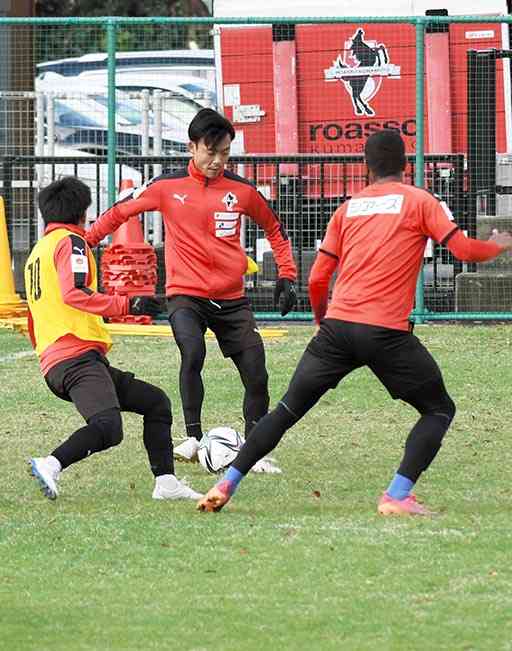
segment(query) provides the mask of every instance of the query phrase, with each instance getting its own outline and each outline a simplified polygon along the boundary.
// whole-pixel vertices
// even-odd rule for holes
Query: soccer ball
[[[215,473],[219,472],[231,464],[235,458],[244,441],[240,433],[229,427],[221,427],[210,429],[201,439],[197,453],[199,461],[206,470],[211,473]]]

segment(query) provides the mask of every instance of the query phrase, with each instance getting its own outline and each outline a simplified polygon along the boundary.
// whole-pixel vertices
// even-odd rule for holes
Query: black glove
[[[286,278],[279,278],[276,283],[274,294],[274,305],[277,307],[280,302],[281,304],[281,316],[285,316],[297,303],[297,299],[294,282]]]
[[[135,296],[130,298],[130,304],[129,313],[133,315],[146,315],[154,317],[160,314],[163,310],[163,308],[160,300],[153,296]]]

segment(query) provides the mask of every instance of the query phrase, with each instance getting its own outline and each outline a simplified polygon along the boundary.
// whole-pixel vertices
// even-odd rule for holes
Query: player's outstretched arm
[[[505,251],[512,250],[512,236],[508,233],[500,233],[495,229],[487,241],[467,237],[455,223],[454,217],[446,203],[431,195],[424,193],[422,198],[423,202],[416,213],[419,217],[420,228],[424,235],[432,238],[449,249],[452,254],[461,261],[474,262],[483,262],[493,259]]]
[[[465,235],[461,230],[455,231],[446,244],[447,247],[454,256],[461,261],[474,262],[483,262],[493,259],[506,251],[512,250],[512,236],[506,232],[499,233],[496,229],[487,241],[470,238]]]
[[[159,190],[157,184],[153,184],[145,188],[130,189],[130,193],[121,197],[112,207],[102,214],[86,231],[85,237],[90,247],[95,247],[108,235],[114,232],[117,228],[131,217],[147,211],[155,210],[159,210]]]

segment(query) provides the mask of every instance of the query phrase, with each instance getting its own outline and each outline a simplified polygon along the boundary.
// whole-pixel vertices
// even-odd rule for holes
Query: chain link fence
[[[91,219],[111,205],[121,180],[129,177],[136,186],[155,175],[186,163],[187,127],[193,116],[204,106],[217,108],[233,121],[236,133],[230,168],[255,183],[282,219],[291,239],[299,270],[297,317],[305,318],[310,312],[307,291],[308,274],[332,211],[368,183],[361,153],[368,135],[382,128],[398,129],[407,144],[408,158],[405,181],[425,186],[446,200],[461,227],[470,235],[486,238],[493,228],[512,230],[512,124],[509,35],[510,18],[391,17],[383,19],[362,17],[346,19],[222,19],[222,25],[211,19],[0,19],[0,47],[5,65],[0,73],[0,190],[5,198],[17,290],[24,293],[22,271],[25,258],[42,231],[36,208],[36,191],[56,178],[74,173],[92,187]],[[469,318],[506,319],[512,317],[512,262],[509,253],[487,264],[462,264],[436,243],[428,243],[414,313],[418,320]],[[258,315],[273,315],[272,293],[276,277],[275,265],[263,232],[247,218],[242,239],[248,253],[258,261],[261,271],[247,279],[247,291]],[[156,247],[159,261],[159,291],[163,291],[163,244],[165,235],[159,214],[142,215],[146,239]]]

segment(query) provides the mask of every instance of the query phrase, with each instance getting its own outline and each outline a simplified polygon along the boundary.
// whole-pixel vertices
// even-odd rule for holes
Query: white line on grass
[[[5,362],[15,361],[20,358],[27,357],[35,355],[35,351],[31,350],[33,351],[21,351],[14,353],[8,355],[0,358],[0,363]]]

